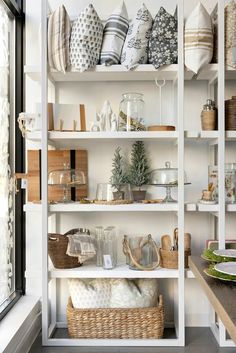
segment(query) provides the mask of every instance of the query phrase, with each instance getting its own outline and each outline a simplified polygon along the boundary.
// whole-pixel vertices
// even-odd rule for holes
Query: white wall
[[[122,92],[135,91],[143,93],[146,104],[146,122],[150,124],[157,123],[158,115],[158,95],[154,82],[98,82],[94,83],[61,83],[57,85],[55,95],[57,103],[74,103],[83,102],[87,106],[100,109],[104,99],[109,99],[115,112],[117,112]],[[104,213],[91,213],[89,214],[66,214],[58,215],[56,230],[62,233],[72,228],[80,226],[89,228],[98,225],[108,225],[112,224],[118,227],[121,240],[123,234],[146,234],[151,233],[159,241],[162,234],[171,234],[177,223],[177,217],[172,214],[132,213],[128,214]],[[188,178],[193,184],[186,188],[186,201],[196,201],[201,196],[201,190],[207,186],[208,166],[210,162],[208,144],[187,142],[185,152],[185,167]],[[40,291],[41,285],[40,274],[41,262],[41,217],[35,213],[28,213],[27,218],[27,292],[31,293]],[[96,187],[97,182],[107,182],[110,174],[111,160],[117,143],[109,142],[90,142],[78,144],[76,148],[87,148],[89,158],[89,197],[95,197]],[[194,279],[188,279],[186,283],[186,323],[190,326],[205,326],[209,324],[209,305],[204,294]],[[207,82],[186,82],[185,91],[185,129],[194,130],[200,130],[200,114],[202,106],[207,98]],[[26,65],[39,65],[40,54],[38,41],[40,8],[38,2],[31,0],[26,2]],[[199,254],[204,247],[205,240],[212,237],[212,219],[210,215],[203,213],[188,213],[186,217],[186,231],[192,233],[192,254]],[[155,142],[147,142],[146,147],[150,157],[152,168],[162,167],[165,161],[170,160],[176,167],[177,163],[177,147],[171,143]],[[173,93],[171,84],[168,82],[163,92],[164,105],[163,110],[166,124],[176,123],[176,112],[172,109]],[[40,101],[40,86],[26,77],[26,110],[30,112],[34,111],[34,103]],[[172,304],[174,293],[172,280],[161,280],[161,287],[166,296],[167,321],[172,321]],[[68,295],[66,281],[60,281],[58,295],[58,318],[65,321],[65,308]],[[117,1],[113,0],[93,0],[94,5],[103,20],[109,15]],[[175,2],[171,0],[167,1],[145,0],[146,5],[154,16],[158,11],[160,4],[166,4],[166,8],[173,13],[175,8]],[[77,14],[89,1],[64,0],[64,3],[71,17]],[[126,0],[130,19],[143,1]],[[227,216],[227,234],[233,237],[231,229],[235,229],[235,221],[232,216]],[[226,161],[236,162],[236,158],[230,145],[227,149]],[[185,9],[186,15],[190,12],[197,0],[187,0]],[[203,3],[210,12],[217,1],[211,0],[204,0]],[[122,148],[125,153],[130,152],[131,144],[127,142],[122,142]],[[153,191],[153,197],[163,197],[163,190],[157,189]],[[51,0],[50,4],[53,10],[62,2],[58,0]],[[226,86],[227,98],[235,88],[232,84]],[[54,92],[50,87],[49,100],[54,101]],[[88,115],[88,126],[93,117]],[[30,148],[38,147],[29,143]]]

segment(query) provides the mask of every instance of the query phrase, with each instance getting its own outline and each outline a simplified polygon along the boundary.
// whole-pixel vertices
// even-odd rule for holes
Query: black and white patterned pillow
[[[177,13],[173,16],[168,13],[163,7],[161,7],[154,20],[153,26],[149,43],[148,57],[151,64],[153,64],[156,69],[164,65],[172,64],[177,63],[178,53],[178,41],[177,43],[178,34],[177,29],[178,31]]]
[[[129,26],[128,15],[126,7],[123,1],[113,12],[107,21],[104,29],[104,33],[101,53],[100,58],[100,63],[107,65],[119,64],[121,56],[122,50],[126,37]]]
[[[144,4],[138,11],[135,17],[130,24],[129,28],[123,49],[121,59],[121,64],[128,69],[133,69],[140,64],[146,64],[148,60],[148,44],[150,36],[153,20],[150,13]]]
[[[89,69],[95,66],[99,61],[103,35],[103,26],[101,21],[97,13],[92,4],[89,4],[82,13],[80,13],[77,19],[73,24],[72,27],[70,45],[70,61],[73,68],[81,72]]]

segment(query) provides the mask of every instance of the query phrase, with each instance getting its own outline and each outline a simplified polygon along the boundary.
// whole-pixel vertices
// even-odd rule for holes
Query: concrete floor
[[[140,347],[132,348],[117,348],[111,347],[94,348],[62,347],[41,347],[41,336],[38,336],[31,349],[29,353],[101,353],[143,353],[145,349],[145,353],[236,353],[236,348],[219,348],[216,341],[209,328],[188,328],[186,331],[186,347],[178,348],[169,347],[151,348],[144,348]]]

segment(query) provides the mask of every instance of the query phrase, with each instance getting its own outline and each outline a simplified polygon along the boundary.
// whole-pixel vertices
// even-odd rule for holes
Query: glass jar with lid
[[[236,163],[226,163],[225,166],[225,202],[228,203],[235,203],[236,201],[236,194],[235,190],[236,184]],[[209,185],[214,191],[214,196],[217,201],[218,199],[218,166],[209,166],[209,172],[208,181]]]
[[[139,93],[124,93],[122,96],[122,101],[120,102],[119,113],[119,131],[141,131],[146,130],[144,123],[144,108],[145,104],[143,98],[143,94]]]
[[[202,130],[216,130],[217,126],[217,110],[215,106],[215,102],[213,100],[209,99],[207,99],[207,101],[205,105],[204,104],[203,109],[201,113],[201,118]]]

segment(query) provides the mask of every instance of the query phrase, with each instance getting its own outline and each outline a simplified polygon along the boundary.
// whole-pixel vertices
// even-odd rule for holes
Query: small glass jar
[[[104,229],[104,236],[102,256],[103,266],[104,269],[112,269],[116,267],[117,261],[117,242],[116,231],[115,227],[111,226],[110,226]]]
[[[124,93],[122,96],[122,101],[120,102],[119,113],[119,131],[141,131],[146,130],[144,123],[144,108],[145,104],[143,98],[143,94],[139,93]]]

